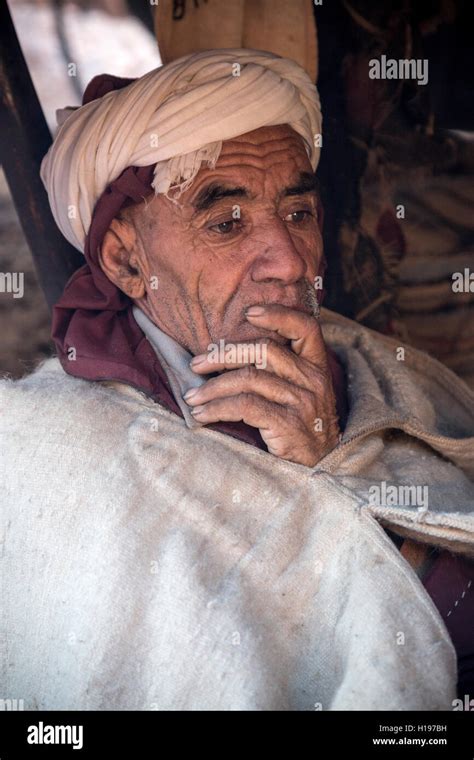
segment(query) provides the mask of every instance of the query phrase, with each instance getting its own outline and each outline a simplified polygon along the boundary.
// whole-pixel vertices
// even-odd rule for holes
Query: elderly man
[[[472,683],[473,552],[473,396],[460,380],[428,357],[323,309],[319,326],[323,264],[320,232],[322,213],[315,176],[321,142],[321,118],[316,88],[298,64],[268,53],[236,49],[192,54],[130,82],[102,76],[89,85],[83,107],[68,112],[41,170],[56,221],[66,237],[84,253],[87,264],[72,277],[54,311],[53,332],[58,354],[20,382],[2,381],[2,433],[10,440],[2,459],[5,507],[2,682],[6,697],[23,699],[29,709],[454,709],[459,666],[459,695]]]

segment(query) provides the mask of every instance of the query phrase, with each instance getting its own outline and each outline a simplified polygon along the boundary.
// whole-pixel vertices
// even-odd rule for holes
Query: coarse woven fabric
[[[5,537],[1,576],[2,697],[24,698],[26,709],[314,710],[451,709],[456,679],[455,653],[445,625],[421,582],[377,521],[403,529],[413,538],[474,555],[474,488],[467,476],[473,469],[473,393],[447,369],[425,355],[406,348],[405,361],[396,361],[396,342],[323,309],[324,339],[339,353],[350,379],[351,413],[340,445],[314,468],[293,464],[211,429],[188,430],[183,420],[128,385],[85,381],[65,374],[56,358],[46,361],[36,372],[20,380],[0,382],[2,511]],[[428,483],[430,498],[428,510],[369,506],[365,489],[382,478],[391,483]]]
[[[111,92],[77,109],[67,109],[60,117],[62,124],[41,166],[41,177],[47,190],[52,213],[59,228],[72,245],[83,251],[95,204],[110,183],[129,166],[141,167],[156,164],[152,186],[157,194],[172,191],[173,200],[189,188],[202,165],[214,167],[222,149],[222,142],[265,126],[288,124],[303,138],[313,170],[317,167],[320,150],[315,139],[321,132],[322,119],[317,89],[303,68],[293,61],[268,52],[235,48],[203,52],[188,55],[152,71],[123,88]]]

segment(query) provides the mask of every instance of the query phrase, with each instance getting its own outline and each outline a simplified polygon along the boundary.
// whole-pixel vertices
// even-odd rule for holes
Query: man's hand
[[[192,414],[202,425],[222,421],[242,421],[259,429],[270,453],[287,460],[309,466],[314,466],[337,445],[339,436],[335,399],[326,351],[319,324],[313,316],[279,305],[271,304],[248,309],[246,315],[250,322],[291,340],[291,349],[266,338],[266,369],[258,369],[250,360],[255,361],[255,351],[249,352],[249,361],[229,362],[224,356],[220,362],[206,354],[195,357],[191,363],[192,370],[199,374],[208,374],[222,370],[231,370],[209,380],[201,387],[184,395],[186,402],[193,407]],[[252,313],[258,308],[262,314]]]

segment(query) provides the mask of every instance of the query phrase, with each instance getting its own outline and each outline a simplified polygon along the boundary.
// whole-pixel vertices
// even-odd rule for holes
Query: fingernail
[[[193,358],[190,363],[190,366],[196,366],[203,363],[207,358],[207,354],[203,355],[199,355]]]
[[[205,405],[200,405],[191,410],[191,414],[194,415],[201,413],[205,409]]]
[[[265,310],[263,307],[259,306],[252,306],[247,309],[245,313],[248,316],[258,316],[264,314]]]
[[[183,399],[186,401],[190,400],[193,397],[197,394],[199,389],[195,388],[191,389],[190,389],[183,395]]]

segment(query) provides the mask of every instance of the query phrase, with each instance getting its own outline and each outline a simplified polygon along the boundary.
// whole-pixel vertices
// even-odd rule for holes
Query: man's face
[[[243,313],[249,305],[278,303],[312,314],[315,298],[314,279],[318,272],[322,254],[322,243],[317,220],[317,197],[312,169],[301,138],[288,126],[262,128],[225,142],[215,169],[202,169],[189,190],[182,194],[178,206],[161,194],[141,205],[134,215],[134,222],[145,260],[141,269],[146,275],[146,296],[135,301],[156,324],[194,354],[205,352],[209,343],[246,341],[268,336],[281,344],[289,342],[277,334],[250,324]]]

